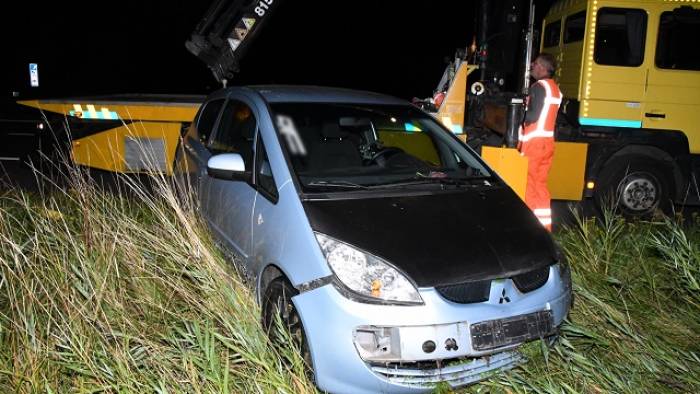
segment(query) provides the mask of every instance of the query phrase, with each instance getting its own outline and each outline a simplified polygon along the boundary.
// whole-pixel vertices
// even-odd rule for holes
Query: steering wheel
[[[373,154],[369,161],[372,163],[378,163],[381,161],[386,161],[390,157],[400,153],[405,152],[403,150],[397,147],[387,147]]]

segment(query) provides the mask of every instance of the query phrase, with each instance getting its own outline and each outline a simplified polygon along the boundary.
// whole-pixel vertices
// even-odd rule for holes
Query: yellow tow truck
[[[553,199],[578,201],[592,198],[598,205],[613,204],[625,216],[647,216],[659,208],[667,212],[676,203],[692,205],[700,204],[698,177],[700,173],[700,52],[694,40],[700,36],[700,1],[638,0],[560,0],[551,6],[543,20],[539,51],[554,54],[559,64],[555,76],[565,97],[557,121],[556,150],[549,181]],[[515,151],[513,133],[519,122],[518,109],[527,90],[512,93],[501,90],[499,77],[481,73],[481,79],[467,81],[467,76],[474,70],[488,64],[479,57],[485,53],[486,42],[481,42],[470,61],[455,61],[449,65],[450,71],[444,100],[436,110],[436,116],[481,152],[482,156],[523,196],[527,162]],[[525,57],[525,75],[532,50]],[[531,3],[529,10],[532,16],[534,9]]]
[[[105,97],[25,100],[18,103],[64,116],[65,130],[69,137],[71,159],[75,164],[96,169],[122,173],[162,172],[168,174],[172,174],[175,155],[181,133],[191,122],[205,96],[149,95],[117,95]]]

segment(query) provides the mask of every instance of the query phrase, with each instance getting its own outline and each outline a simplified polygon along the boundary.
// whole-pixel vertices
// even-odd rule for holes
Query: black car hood
[[[406,273],[420,288],[460,283],[469,281],[507,277],[554,263],[556,254],[552,238],[521,200],[508,187],[494,186],[478,190],[472,189],[407,196],[371,196],[337,199],[305,200],[303,204],[313,230],[347,243],[386,260]]]

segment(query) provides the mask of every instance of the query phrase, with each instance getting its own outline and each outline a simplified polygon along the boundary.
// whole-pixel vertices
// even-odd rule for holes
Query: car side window
[[[197,128],[196,128],[200,141],[205,142],[209,139],[221,109],[224,103],[224,99],[220,99],[216,100],[213,100],[205,104],[204,108],[203,108],[197,121]]]
[[[253,151],[255,134],[257,129],[257,122],[251,108],[243,102],[235,100],[229,100],[224,107],[218,126],[207,146],[212,154],[229,153],[237,153],[242,156],[246,170],[252,169],[253,161]]]
[[[256,181],[262,194],[274,202],[276,202],[278,198],[278,193],[272,172],[272,170],[262,138],[258,138],[258,142],[256,160]]]

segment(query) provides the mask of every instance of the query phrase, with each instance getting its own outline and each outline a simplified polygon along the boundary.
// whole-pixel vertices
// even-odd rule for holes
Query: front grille
[[[522,357],[517,352],[504,352],[477,358],[467,358],[415,363],[390,363],[371,366],[372,371],[379,376],[395,384],[408,385],[419,387],[431,388],[440,382],[446,382],[453,388],[472,383],[488,378],[490,374],[512,368],[522,361]]]
[[[551,267],[547,266],[542,268],[537,269],[512,277],[512,279],[516,286],[521,292],[526,293],[532,291],[541,287],[548,281],[550,268]]]
[[[489,299],[491,280],[484,280],[482,281],[467,282],[459,284],[437,287],[435,288],[441,296],[450,301],[461,304],[483,302]]]

